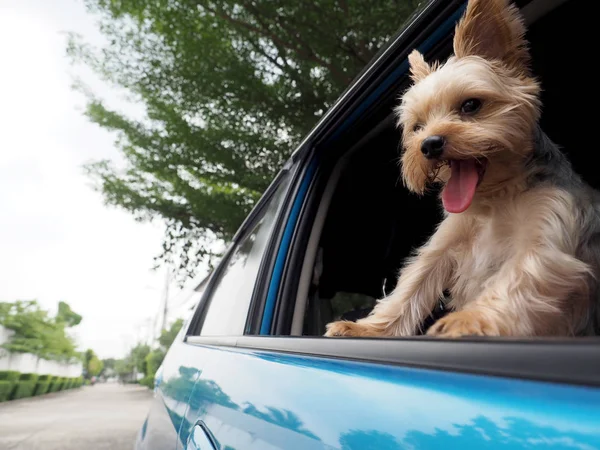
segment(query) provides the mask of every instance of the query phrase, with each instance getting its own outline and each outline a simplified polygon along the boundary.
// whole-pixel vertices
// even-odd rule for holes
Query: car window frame
[[[368,338],[296,336],[259,336],[211,337],[190,336],[185,339],[188,345],[210,346],[216,349],[231,348],[270,353],[282,353],[314,358],[340,360],[382,365],[408,367],[419,369],[462,373],[600,388],[600,337],[526,339],[471,337],[452,339],[441,339],[424,336],[401,338]]]
[[[277,191],[291,174],[292,160],[290,160],[279,173],[264,193],[237,231],[219,263],[210,275],[205,289],[200,298],[186,332],[186,337],[191,336],[199,337],[214,294],[220,280],[228,266],[235,251],[245,240],[264,216],[268,208],[272,205],[271,201]],[[268,259],[268,254],[271,250],[273,245],[273,232],[281,220],[281,213],[288,192],[284,192],[282,201],[271,233],[265,248],[248,308],[246,323],[241,333],[245,335],[255,300],[255,296],[262,278],[261,274],[262,268]],[[290,191],[288,186],[286,191]]]

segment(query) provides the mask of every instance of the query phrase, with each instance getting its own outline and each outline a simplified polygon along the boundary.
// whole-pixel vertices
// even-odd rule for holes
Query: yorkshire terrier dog
[[[397,110],[403,138],[402,174],[405,185],[414,193],[423,194],[431,183],[442,183],[441,199],[445,212],[444,218],[431,238],[402,269],[396,288],[389,296],[379,301],[369,316],[354,322],[340,321],[328,324],[326,336],[409,336],[418,334],[425,319],[430,316],[446,290],[450,292],[449,313],[431,326],[426,334],[440,337],[481,336],[569,336],[594,334],[597,326],[596,307],[600,291],[595,275],[600,274],[600,195],[581,180],[561,152],[539,128],[540,106],[540,85],[531,73],[524,23],[517,8],[507,0],[470,0],[465,13],[457,25],[453,42],[454,54],[444,65],[429,65],[420,53],[413,51],[409,57],[412,85],[405,94]]]

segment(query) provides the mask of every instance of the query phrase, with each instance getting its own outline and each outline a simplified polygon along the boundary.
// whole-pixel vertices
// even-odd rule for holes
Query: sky
[[[65,301],[84,318],[73,333],[82,349],[93,348],[100,357],[122,357],[138,341],[150,339],[163,296],[166,270],[153,271],[154,257],[160,253],[163,231],[163,223],[137,223],[128,212],[104,205],[102,195],[94,190],[82,167],[86,162],[106,158],[119,161],[120,157],[114,145],[115,136],[88,121],[82,114],[85,104],[84,96],[71,88],[75,75],[82,76],[96,94],[121,110],[135,112],[137,106],[128,104],[121,94],[104,85],[90,74],[73,69],[66,57],[66,32],[77,32],[93,43],[103,42],[95,27],[95,19],[87,13],[81,0],[0,0],[0,301],[36,299],[48,310],[55,311],[59,301]],[[181,306],[182,293],[170,286],[170,304]],[[189,308],[172,308],[169,320],[189,313]]]

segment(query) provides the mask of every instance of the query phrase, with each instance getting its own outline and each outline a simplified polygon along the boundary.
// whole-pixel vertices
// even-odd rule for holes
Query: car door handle
[[[188,439],[186,450],[218,450],[219,448],[218,444],[216,444],[216,441],[206,426],[203,422],[199,422],[194,426],[193,430]]]

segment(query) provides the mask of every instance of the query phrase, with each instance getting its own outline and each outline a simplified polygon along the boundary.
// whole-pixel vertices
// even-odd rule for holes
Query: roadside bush
[[[26,373],[24,374],[14,371],[0,371],[0,402],[9,400],[43,395],[49,393],[80,387],[83,383],[83,377],[59,377],[51,375],[42,375]]]
[[[32,396],[35,389],[36,383],[35,381],[21,380],[23,381],[19,381],[12,395],[12,399],[18,399],[27,398]]]
[[[39,376],[38,374],[28,373],[23,373],[25,374],[21,374],[19,378],[20,381],[30,381],[34,382],[34,385],[38,380]]]
[[[17,371],[0,371],[0,381],[6,381],[11,384],[9,385],[7,399],[12,399],[18,383],[19,378],[21,373]]]
[[[51,383],[48,381],[38,381],[35,388],[33,396],[37,396],[45,394],[49,391],[50,385]]]
[[[55,377],[53,380],[51,385],[50,386],[49,392],[56,392],[60,390],[62,383],[62,379],[59,377]]]
[[[15,384],[11,381],[4,380],[0,380],[0,402],[3,402],[8,400],[13,389],[13,384]]]
[[[46,381],[50,384],[49,385],[47,392],[52,392],[52,386],[57,377],[52,375],[46,375],[43,377],[48,377],[42,380],[42,381]]]
[[[147,387],[150,389],[154,389],[154,376],[150,375],[148,375],[139,380],[139,384]]]
[[[0,371],[0,381],[5,381],[14,382],[18,381],[21,374],[17,371]]]
[[[13,399],[25,398],[33,396],[35,392],[37,383],[39,376],[38,374],[28,373],[22,373],[19,378],[18,383],[14,390],[12,394]]]

